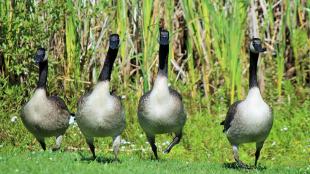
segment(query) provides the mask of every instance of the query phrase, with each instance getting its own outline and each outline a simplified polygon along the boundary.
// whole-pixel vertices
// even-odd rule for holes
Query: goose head
[[[119,46],[119,41],[120,43],[119,36],[118,34],[112,34],[110,35],[109,44],[109,48],[113,49],[117,49]]]
[[[47,57],[45,53],[47,51],[43,48],[38,48],[38,49],[35,56],[35,63],[39,64],[40,63],[45,62],[43,61],[47,61]]]
[[[253,38],[250,43],[250,52],[255,53],[265,52],[266,50],[266,48],[263,48],[262,45],[261,40],[258,38]]]
[[[163,29],[160,30],[159,43],[161,45],[168,45],[169,43],[169,32],[167,30]]]

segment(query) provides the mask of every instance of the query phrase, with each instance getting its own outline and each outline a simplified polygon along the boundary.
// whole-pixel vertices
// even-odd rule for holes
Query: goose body
[[[30,100],[24,107],[22,110],[22,119],[24,124],[29,131],[37,137],[41,138],[64,134],[69,125],[70,113],[66,108],[61,107],[63,101],[59,100],[55,100],[52,98],[46,96],[46,91],[43,89],[36,89],[35,93]]]
[[[95,151],[95,147],[93,143],[95,137],[113,137],[113,149],[116,160],[117,157],[121,140],[121,134],[125,128],[125,117],[124,110],[119,97],[111,94],[109,90],[109,84],[114,61],[117,55],[119,42],[119,36],[116,34],[112,34],[110,37],[109,48],[107,56],[103,67],[99,77],[99,81],[94,87],[92,91],[81,97],[78,103],[78,109],[76,116],[76,120],[79,127],[86,139],[86,141],[93,155],[93,158],[96,158]]]
[[[257,77],[257,64],[259,53],[266,50],[262,48],[260,39],[254,38],[250,44],[250,65],[249,86],[250,88],[247,96],[244,100],[235,102],[230,106],[225,119],[221,124],[225,127],[223,131],[226,135],[233,148],[234,157],[238,165],[245,167],[247,166],[239,159],[238,148],[239,144],[250,143],[256,143],[255,164],[256,167],[260,154],[261,150],[265,141],[269,134],[273,124],[273,120],[272,111],[270,107],[266,104],[262,97],[258,86]]]
[[[270,107],[264,102],[257,87],[250,90],[248,95],[245,100],[241,101],[236,107],[236,111],[234,115],[234,119],[231,121],[230,126],[225,133],[226,133],[229,140],[232,144],[239,144],[255,142],[263,142],[267,137],[271,129],[272,125],[273,119]]]
[[[183,108],[182,99],[178,92],[168,87],[167,78],[159,75],[155,81],[153,89],[142,97],[140,101],[139,107],[139,111],[138,116],[139,122],[144,131],[150,134],[161,134],[166,133],[177,132],[181,131],[185,123],[186,119],[186,115]]]
[[[80,129],[86,137],[105,137],[109,136],[113,137],[121,134],[125,127],[125,118],[124,111],[119,98],[115,96],[110,94],[109,89],[109,82],[100,82],[94,86],[94,90],[89,94],[81,99],[78,105],[78,112],[76,117],[78,125],[79,125]]]
[[[36,58],[38,61],[40,69],[39,79],[37,88],[34,93],[30,100],[25,104],[21,111],[21,118],[23,123],[30,133],[32,133],[40,143],[43,149],[46,149],[44,138],[49,137],[56,136],[56,145],[52,150],[58,150],[62,141],[62,137],[69,126],[70,113],[64,101],[60,97],[56,96],[47,96],[46,86],[47,74],[47,58],[45,58],[45,49],[39,49]]]
[[[161,30],[160,33],[159,63],[158,73],[155,81],[152,90],[144,94],[140,99],[138,107],[138,118],[140,125],[146,134],[148,141],[150,144],[153,152],[156,159],[158,159],[157,150],[155,143],[155,134],[171,133],[175,133],[175,137],[163,153],[169,153],[174,146],[179,143],[182,137],[182,133],[186,120],[186,114],[184,109],[181,95],[176,91],[169,87],[168,86],[167,70],[167,66],[169,47],[169,33],[165,30]]]

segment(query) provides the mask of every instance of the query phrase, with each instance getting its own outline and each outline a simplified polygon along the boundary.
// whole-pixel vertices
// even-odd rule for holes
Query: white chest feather
[[[181,130],[184,125],[186,119],[186,115],[184,112],[182,103],[181,99],[171,93],[170,93],[168,85],[167,77],[162,76],[158,76],[155,82],[152,90],[143,104],[143,109],[138,116],[139,116],[139,122],[143,129],[150,134],[157,134],[173,132],[177,132]]]
[[[85,112],[90,117],[99,118],[97,117],[102,117],[111,113],[113,113],[113,111],[115,108],[115,101],[114,97],[110,95],[109,90],[109,86],[108,82],[101,82],[97,84],[94,89],[90,96],[88,96],[82,109],[83,109],[82,112]]]
[[[109,91],[109,82],[99,82],[95,87],[91,94],[84,99],[84,103],[80,106],[79,106],[76,118],[79,126],[84,135],[89,136],[101,137],[102,136],[113,136],[120,133],[124,129],[125,125],[125,119],[122,107],[118,99],[111,95]]]
[[[176,102],[169,92],[168,83],[168,81],[166,77],[159,76],[155,81],[154,86],[151,93],[150,94],[149,98],[149,102],[147,105],[148,113],[150,113],[151,117],[155,118],[158,117],[160,118],[165,117],[170,117],[175,113],[176,107]]]
[[[270,121],[271,117],[271,111],[269,107],[264,101],[261,96],[260,92],[258,88],[251,88],[249,92],[247,97],[238,107],[238,113],[239,111],[241,121],[250,125],[257,126],[258,126],[266,124]]]
[[[34,121],[38,121],[44,117],[50,110],[50,103],[48,99],[47,100],[46,91],[43,89],[37,89],[34,94],[31,98],[29,102],[27,103],[23,109],[23,112],[22,117],[24,117],[26,121],[30,121],[30,122]]]

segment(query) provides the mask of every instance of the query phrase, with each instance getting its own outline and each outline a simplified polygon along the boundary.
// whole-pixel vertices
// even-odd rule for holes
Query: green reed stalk
[[[306,74],[305,67],[307,66],[306,61],[307,60],[302,57],[307,57],[307,52],[309,49],[309,45],[307,43],[309,39],[307,35],[307,31],[306,27],[303,27],[303,23],[301,14],[302,14],[303,8],[304,8],[300,2],[300,1],[295,0],[293,6],[288,7],[287,11],[291,11],[294,13],[287,19],[291,21],[289,26],[291,33],[291,42],[294,56],[295,60],[296,77],[297,85],[301,86],[306,84]],[[308,63],[310,62],[309,58],[309,54],[308,57]],[[296,20],[299,18],[299,21]]]
[[[187,56],[189,72],[190,90],[191,88],[192,93],[191,94],[194,98],[197,94],[196,90],[196,82],[200,79],[199,74],[195,68],[194,51],[194,46],[196,49],[196,51],[200,58],[201,54],[201,48],[199,45],[199,40],[198,42],[199,37],[196,33],[198,29],[198,27],[196,21],[197,20],[196,11],[194,11],[195,7],[193,2],[189,0],[182,0],[181,3],[184,14],[184,15],[188,28],[187,50]]]
[[[80,50],[79,37],[77,31],[77,20],[76,11],[73,2],[70,0],[67,1],[66,21],[65,25],[66,33],[66,47],[67,59],[66,76],[70,76],[73,75],[75,82],[80,81]],[[74,84],[78,86],[78,83]]]
[[[117,21],[116,19],[117,25],[117,33],[119,34],[121,43],[120,42],[119,55],[120,55],[122,59],[122,63],[120,67],[120,72],[123,72],[123,84],[125,89],[128,85],[129,74],[130,68],[130,61],[129,57],[127,53],[127,37],[126,33],[129,32],[127,22],[127,8],[126,1],[124,0],[120,0],[118,1],[117,2]]]
[[[234,102],[235,98],[235,93],[236,89],[238,98],[241,98],[242,92],[241,94],[242,89],[241,78],[241,65],[240,63],[242,47],[244,40],[244,35],[246,27],[246,14],[247,4],[243,2],[237,1],[231,1],[229,6],[227,10],[220,9],[213,4],[205,3],[208,8],[213,21],[211,24],[211,30],[213,38],[213,44],[215,56],[216,56],[223,72],[226,85],[225,84],[226,88],[230,90],[230,103]]]
[[[149,75],[150,74],[149,67],[149,61],[148,57],[150,56],[150,52],[149,51],[148,46],[150,42],[150,36],[151,34],[148,28],[151,24],[151,14],[153,5],[153,1],[144,1],[143,4],[142,8],[143,12],[143,54],[143,58],[141,63],[141,67],[143,79],[143,90],[145,93],[148,89],[149,91],[149,80],[150,82]]]
[[[174,60],[174,53],[173,44],[174,46],[173,39],[173,25],[174,7],[174,0],[166,0],[164,3],[165,16],[163,16],[166,21],[165,22],[166,26],[165,26],[168,31],[169,31],[170,35],[170,41],[169,45],[170,49],[168,59],[168,79],[174,79],[175,75],[173,72],[173,67],[171,67],[171,60]]]
[[[206,53],[205,58],[206,56],[206,71],[204,72],[206,80],[205,83],[206,83],[205,88],[206,86],[206,96],[208,96],[210,91],[209,86],[210,85],[209,82],[211,78],[210,77],[211,72],[213,71],[212,68],[211,64],[215,63],[212,61],[211,44],[212,40],[211,40],[210,15],[209,13],[207,1],[202,1],[201,4],[200,12],[202,15],[203,24],[204,31],[202,36],[205,38],[204,41],[204,42]]]
[[[284,72],[284,64],[285,58],[284,60],[285,54],[286,45],[285,40],[287,39],[286,36],[285,31],[287,19],[287,17],[289,14],[287,10],[286,9],[281,19],[280,31],[279,32],[279,37],[278,37],[281,41],[278,46],[277,49],[277,55],[276,59],[277,63],[277,88],[278,96],[281,96],[282,90],[282,83]],[[284,10],[283,8],[282,10]]]
[[[194,66],[195,62],[193,56],[193,44],[191,39],[187,39],[186,42],[187,48],[187,52],[188,50],[187,56],[189,72],[189,87],[191,91],[191,96],[193,97],[197,96],[197,92],[196,87],[195,85],[197,80],[195,79],[198,79],[197,74],[195,71],[195,67]]]
[[[153,0],[148,0],[150,1],[143,1],[143,20],[142,25],[143,23],[143,29],[142,33],[143,37],[143,58],[141,63],[141,67],[143,78],[143,91],[145,92],[149,90],[150,82],[150,76],[151,72],[150,70],[151,66],[150,66],[154,59],[155,47],[157,51],[157,46],[155,46],[159,43],[157,42],[158,38],[158,25],[159,17],[155,18],[155,14],[152,14],[153,10]]]
[[[242,96],[241,91],[242,86],[241,83],[241,68],[242,68],[240,63],[242,47],[244,40],[245,35],[244,34],[246,30],[247,8],[247,4],[237,1],[233,1],[233,14],[231,18],[230,17],[231,22],[230,25],[231,29],[229,34],[230,36],[229,46],[230,50],[231,63],[232,80],[233,84],[231,85],[231,89],[235,89],[233,88],[236,87],[237,93],[239,100]],[[231,99],[231,103],[234,102],[234,94],[232,91],[230,101]]]

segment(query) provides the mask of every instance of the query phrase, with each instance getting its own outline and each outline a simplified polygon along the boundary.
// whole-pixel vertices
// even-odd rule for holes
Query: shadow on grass
[[[256,166],[258,167],[248,165],[244,166],[240,166],[238,163],[234,162],[230,163],[224,163],[223,166],[224,168],[233,169],[238,169],[236,170],[240,169],[251,170],[256,170],[261,171],[266,170],[266,167],[262,166]]]
[[[90,162],[88,163],[92,162],[97,161],[95,162],[107,164],[110,163],[119,163],[122,161],[118,160],[113,159],[115,158],[103,157],[96,157],[95,159],[92,157],[87,157],[85,156],[80,152],[77,153],[82,157],[79,159],[74,160],[77,161],[81,161]]]
[[[140,151],[135,151],[137,152],[133,154],[135,155],[141,160],[145,161],[160,162],[164,162],[168,160],[165,158],[164,159],[164,154],[161,158],[159,155],[157,160],[154,155],[152,154],[154,153],[150,153],[147,155],[141,155],[144,153],[141,149]]]

